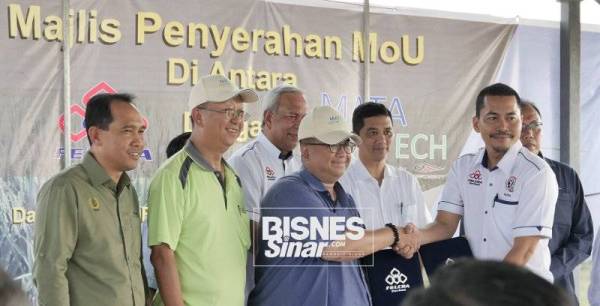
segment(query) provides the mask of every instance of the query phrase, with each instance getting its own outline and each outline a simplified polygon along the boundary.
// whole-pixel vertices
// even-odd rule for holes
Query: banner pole
[[[364,0],[363,11],[363,44],[365,52],[364,54],[363,71],[363,102],[368,102],[370,99],[370,71],[369,67],[370,51],[369,37],[370,25],[370,21],[369,17],[370,13],[370,0]]]
[[[63,168],[68,168],[71,164],[71,119],[70,104],[71,96],[70,92],[71,90],[70,67],[70,38],[71,34],[69,31],[69,22],[70,0],[62,0],[62,16],[63,20],[62,24],[63,38],[62,42],[63,62],[63,103],[64,125],[64,153],[63,157],[64,159]]]

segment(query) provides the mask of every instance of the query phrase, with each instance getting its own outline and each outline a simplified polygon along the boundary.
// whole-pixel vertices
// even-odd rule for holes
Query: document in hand
[[[462,237],[457,237],[420,246],[419,252],[427,275],[432,276],[436,269],[444,265],[454,262],[455,259],[466,257],[473,257],[472,251],[466,238]]]
[[[396,253],[391,248],[374,253],[372,257],[372,266],[365,267],[366,275],[373,303],[373,306],[379,306],[400,305],[408,291],[423,286],[423,282],[420,265],[417,254],[410,259],[406,259]],[[365,265],[370,263],[363,261]]]

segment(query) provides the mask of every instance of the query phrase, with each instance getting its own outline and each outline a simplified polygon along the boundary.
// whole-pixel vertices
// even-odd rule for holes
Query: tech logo
[[[106,82],[102,81],[91,88],[83,94],[81,101],[81,105],[77,104],[71,104],[70,111],[72,118],[73,118],[78,116],[81,122],[81,125],[79,130],[75,132],[71,132],[71,143],[78,143],[83,139],[87,138],[87,135],[85,127],[85,115],[86,107],[92,97],[98,94],[105,93],[117,93],[117,91]],[[72,159],[82,159],[86,149],[78,148],[73,148],[71,153]],[[65,131],[65,115],[61,114],[58,119],[58,127],[63,135]],[[152,160],[151,153],[147,148],[142,153],[142,158],[148,160]],[[60,147],[57,152],[57,156],[60,160],[64,155],[64,148]],[[147,118],[143,117],[144,124],[148,129],[148,122]],[[76,127],[72,125],[72,129]]]

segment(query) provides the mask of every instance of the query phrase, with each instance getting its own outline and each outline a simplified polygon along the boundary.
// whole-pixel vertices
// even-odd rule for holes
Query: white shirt
[[[600,235],[600,227],[596,232],[596,236],[593,249],[592,258],[592,269],[591,273],[590,286],[588,290],[588,295],[590,306],[600,306],[600,238],[597,236]]]
[[[284,160],[280,158],[281,151],[274,145],[267,138],[263,133],[260,133],[257,138],[238,149],[228,160],[229,165],[234,169],[240,179],[244,195],[245,204],[249,218],[253,221],[260,222],[260,202],[268,191],[279,178],[297,171],[301,169],[301,161],[293,154]],[[249,294],[255,286],[254,273],[254,263],[253,253],[249,252],[247,260],[245,296],[245,305]]]
[[[249,218],[254,221],[258,222],[260,215],[260,201],[273,184],[281,177],[288,175],[301,169],[301,161],[294,155],[284,160],[280,159],[281,151],[267,139],[263,133],[260,133],[256,139],[248,143],[233,153],[228,162],[236,172],[240,178],[245,198],[245,203],[248,213]]]
[[[515,237],[534,236],[542,236],[533,254],[525,266],[551,282],[553,278],[549,269],[551,260],[548,243],[551,237],[555,205],[558,194],[558,187],[554,173],[544,160],[533,154],[517,142],[508,151],[492,171],[488,170],[483,163],[487,164],[485,158],[485,148],[480,149],[478,153],[462,155],[454,164],[448,175],[447,182],[438,203],[438,209],[463,216],[465,233],[475,257],[483,259],[502,260],[512,248]]]
[[[410,222],[421,227],[431,222],[431,217],[425,204],[423,194],[418,181],[415,176],[401,168],[396,168],[386,164],[384,170],[384,176],[381,185],[368,171],[360,159],[356,159],[350,166],[340,181],[343,187],[353,198],[367,228],[372,229],[383,228],[388,222],[398,226],[403,226]]]

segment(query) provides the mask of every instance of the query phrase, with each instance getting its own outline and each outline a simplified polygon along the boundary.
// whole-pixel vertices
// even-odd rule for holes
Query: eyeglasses
[[[346,142],[330,145],[331,144],[319,143],[303,143],[309,145],[313,145],[328,146],[331,153],[338,153],[343,147],[344,152],[348,154],[349,154],[353,153],[356,147],[356,143],[349,141],[344,141]]]
[[[534,121],[536,122],[532,122],[526,125],[522,125],[522,132],[526,132],[529,130],[533,131],[534,132],[539,132],[542,128],[543,124],[542,122]]]
[[[226,115],[228,119],[241,118],[242,120],[246,120],[248,118],[249,114],[243,110],[236,110],[232,108],[222,109],[224,110],[210,109],[208,108],[203,106],[199,106],[196,108],[200,109],[213,112],[224,114]]]

